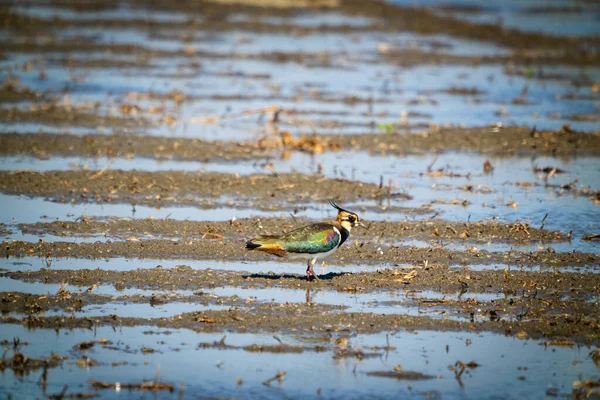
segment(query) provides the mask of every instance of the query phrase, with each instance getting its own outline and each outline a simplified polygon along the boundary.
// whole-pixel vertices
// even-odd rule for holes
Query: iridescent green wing
[[[340,243],[340,235],[334,229],[334,225],[327,223],[317,223],[294,230],[283,235],[278,239],[278,243],[288,252],[293,253],[306,253],[310,254],[327,252],[337,247]]]

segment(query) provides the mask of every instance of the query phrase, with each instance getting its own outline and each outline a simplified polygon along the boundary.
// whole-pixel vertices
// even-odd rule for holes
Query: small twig
[[[464,372],[466,368],[466,364],[460,360],[458,360],[455,364],[455,374],[457,378],[460,378]]]
[[[278,177],[279,175],[273,166],[269,165],[266,165],[265,168],[270,171],[273,175],[273,176]]]
[[[44,392],[46,391],[47,383],[47,379],[48,373],[47,368],[45,365],[44,368],[43,372],[38,381],[38,385],[42,386]]]
[[[430,218],[429,216],[429,220],[433,220],[435,218],[440,215],[440,212],[435,212]]]
[[[107,163],[108,164],[95,174],[90,177],[89,179],[92,180],[97,178],[103,174],[110,166],[116,159],[114,157]]]
[[[63,388],[59,394],[49,396],[49,398],[57,400],[62,400],[64,397],[68,388],[68,386],[66,383]]]
[[[544,225],[545,221],[549,214],[547,213],[546,213],[541,222],[540,230],[543,230],[544,229]]]
[[[84,215],[87,209],[87,206],[82,212],[79,217],[78,216],[75,220],[75,222],[82,220],[80,221],[85,221],[85,219]]]
[[[286,375],[286,371],[281,371],[283,372],[279,372],[274,376],[268,379],[263,382],[263,385],[268,386],[270,386],[270,383],[276,380],[278,380],[281,382],[282,382],[285,375]]]
[[[428,165],[427,170],[429,172],[431,172],[432,169],[434,164],[437,162],[438,158],[437,155],[432,162]]]

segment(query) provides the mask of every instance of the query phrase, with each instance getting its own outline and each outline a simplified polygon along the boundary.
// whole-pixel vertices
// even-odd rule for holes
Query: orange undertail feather
[[[256,250],[261,251],[281,257],[285,256],[287,254],[285,250],[278,244],[274,243],[260,243],[261,239],[253,239],[246,242],[246,248],[250,250]]]

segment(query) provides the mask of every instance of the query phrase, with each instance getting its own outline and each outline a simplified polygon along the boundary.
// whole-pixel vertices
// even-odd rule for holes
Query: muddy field
[[[11,1],[1,6],[0,101],[0,338],[4,351],[0,364],[0,396],[8,398],[364,398],[594,398],[600,396],[600,158],[600,6],[593,1],[539,2],[480,2],[311,0],[111,1]],[[245,241],[261,234],[277,235],[312,222],[336,218],[329,199],[358,214],[365,226],[354,228],[349,240],[322,265],[314,266],[320,280],[307,281],[303,262],[245,250]]]

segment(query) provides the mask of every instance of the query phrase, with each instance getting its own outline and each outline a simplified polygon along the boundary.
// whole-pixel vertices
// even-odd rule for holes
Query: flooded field
[[[0,365],[0,396],[8,398],[415,398],[419,399],[506,398],[597,398],[600,394],[600,31],[598,3],[591,1],[504,1],[499,4],[475,1],[233,0],[183,2],[34,0],[3,3],[1,13],[0,86],[0,339],[4,350]],[[307,281],[304,262],[245,250],[245,242],[262,234],[277,235],[310,223],[337,218],[329,199],[359,215],[362,223],[336,253],[314,268],[320,279]]]

